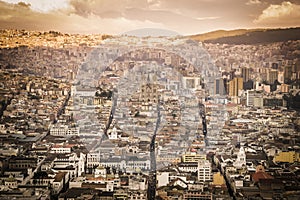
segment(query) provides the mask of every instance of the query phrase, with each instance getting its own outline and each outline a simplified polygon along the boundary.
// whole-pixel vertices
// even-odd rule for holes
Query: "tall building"
[[[269,69],[267,73],[267,82],[270,84],[274,84],[275,80],[278,80],[278,71],[273,69]]]
[[[207,160],[202,160],[198,162],[198,180],[201,182],[212,181],[212,172],[211,163]]]
[[[214,94],[217,94],[222,95],[226,94],[225,88],[224,85],[224,80],[221,78],[215,80],[214,89]]]
[[[292,66],[285,66],[284,69],[284,83],[289,83],[291,81],[292,75]]]
[[[296,79],[299,80],[300,78],[300,60],[299,58],[296,62],[295,66],[295,70],[294,71],[296,75]]]
[[[229,96],[239,96],[239,91],[242,90],[243,90],[243,78],[241,77],[236,77],[230,81],[229,82]]]
[[[241,69],[241,75],[243,79],[244,82],[247,82],[250,78],[250,69],[245,67],[244,67],[242,68]]]
[[[284,72],[278,72],[278,82],[280,83],[284,83]]]
[[[150,80],[150,76],[149,73],[147,79],[145,82],[141,87],[140,93],[139,96],[139,102],[141,102],[142,108],[143,111],[147,111],[152,110],[152,105],[157,103],[159,98],[159,86],[160,85],[156,84],[156,77],[153,77],[154,81]]]

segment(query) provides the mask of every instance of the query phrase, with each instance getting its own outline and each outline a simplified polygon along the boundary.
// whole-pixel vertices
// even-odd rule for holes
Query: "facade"
[[[202,182],[212,181],[212,172],[211,163],[207,160],[202,160],[198,162],[198,179],[201,183]]]
[[[236,77],[230,81],[229,82],[229,96],[230,96],[234,97],[239,96],[239,91],[243,90],[243,78],[241,77]]]
[[[297,152],[293,151],[290,151],[286,152],[281,152],[277,154],[274,158],[274,161],[277,162],[285,162],[289,163],[300,162],[300,154]]]
[[[182,155],[182,162],[185,163],[192,163],[197,162],[201,160],[205,160],[206,159],[206,155],[204,154],[199,154],[196,152],[188,152]]]
[[[250,68],[242,67],[241,70],[241,75],[243,79],[243,82],[248,82],[250,79]]]
[[[50,128],[50,135],[57,136],[64,136],[62,137],[71,136],[75,136],[79,135],[79,128],[77,127],[70,127],[67,125],[62,124],[58,123],[56,124],[52,124]]]
[[[224,80],[221,78],[217,79],[215,81],[214,88],[215,86],[214,91],[214,93],[217,94],[222,95],[226,94],[226,92],[224,84]]]
[[[252,90],[247,90],[246,95],[247,93],[247,97],[246,104],[248,106],[254,106],[255,104],[255,98],[262,98],[262,93],[260,91]],[[257,99],[256,101],[258,101]]]
[[[275,80],[278,80],[278,71],[273,69],[269,69],[269,71],[267,73],[267,82],[270,84],[274,84]]]

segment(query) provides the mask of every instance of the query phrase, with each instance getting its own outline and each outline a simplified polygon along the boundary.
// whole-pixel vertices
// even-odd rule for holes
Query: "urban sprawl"
[[[74,199],[161,199],[165,200],[182,199],[190,200],[251,199],[300,199],[300,194],[300,92],[300,41],[294,41],[249,45],[237,45],[204,43],[184,37],[147,37],[65,34],[53,31],[45,32],[18,30],[0,30],[0,199],[44,200],[49,199],[69,200]]]

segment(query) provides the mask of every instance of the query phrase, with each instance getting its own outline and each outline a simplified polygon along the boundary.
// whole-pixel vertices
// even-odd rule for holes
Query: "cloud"
[[[33,11],[44,13],[63,9],[67,9],[69,6],[69,0],[5,0],[5,2],[13,4],[19,4],[30,7]]]
[[[35,30],[53,30],[72,33],[99,33],[116,34],[140,28],[162,28],[172,30],[182,34],[193,34],[220,29],[249,28],[254,25],[263,25],[266,21],[270,21],[266,13],[270,16],[270,12],[279,0],[269,0],[274,3],[266,3],[265,0],[226,0],[226,3],[222,3],[218,0],[118,0],[6,0],[0,1],[0,28],[24,29]],[[298,5],[288,2],[293,8]],[[248,2],[256,6],[249,6],[245,3]],[[254,18],[260,15],[253,24]],[[292,11],[293,16],[298,9]],[[273,19],[275,25],[276,19]],[[276,5],[281,7],[283,5]],[[262,10],[266,8],[264,12]]]
[[[18,5],[29,9],[31,5],[30,3],[20,2],[18,2]]]
[[[99,16],[103,18],[109,18],[111,17],[111,13],[114,13],[114,17],[119,16],[117,17],[122,17],[124,12],[128,9],[137,8],[142,9],[149,9],[149,6],[155,3],[154,1],[150,2],[146,0],[99,0],[70,0],[70,5],[73,9],[72,12],[76,14],[81,16],[86,17],[93,14]]]
[[[216,17],[213,16],[211,17],[199,17],[195,19],[200,20],[211,20],[218,19],[221,17],[215,16]]]
[[[275,25],[280,26],[284,25],[285,26],[299,26],[300,24],[300,5],[295,4],[288,1],[284,1],[280,5],[276,5],[272,4],[264,10],[262,12],[257,19],[253,20],[255,24],[270,25]]]
[[[14,4],[6,3],[0,0],[0,29],[21,29],[43,31],[47,31],[52,30],[65,32],[70,33],[101,33],[116,34],[135,29],[148,27],[161,28],[167,28],[161,23],[157,22],[157,23],[150,21],[146,19],[142,21],[132,19],[134,20],[127,19],[123,17],[105,18],[101,18],[101,17],[92,13],[85,17],[80,16],[70,12],[64,12],[59,10],[43,13],[35,11],[29,8],[29,5],[22,4]]]
[[[258,5],[262,3],[260,0],[248,0],[250,1],[246,2],[246,5]]]

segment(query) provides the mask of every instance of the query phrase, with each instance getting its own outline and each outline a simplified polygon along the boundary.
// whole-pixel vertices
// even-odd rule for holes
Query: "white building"
[[[255,98],[262,98],[262,93],[260,91],[252,90],[247,90],[247,98],[246,105],[249,106],[254,106],[255,102]]]
[[[100,152],[89,152],[87,155],[87,168],[94,168],[94,167],[99,165],[100,163]]]
[[[246,165],[246,154],[243,147],[241,147],[237,155],[237,158],[235,162],[233,163],[234,167],[238,168],[238,169],[242,168],[243,165]]]
[[[198,180],[201,182],[212,181],[212,172],[211,163],[207,160],[200,160],[198,163]]]
[[[61,144],[55,144],[57,145],[53,145],[50,150],[50,153],[61,154],[71,153],[72,145],[66,144],[59,145]]]
[[[67,125],[62,124],[58,123],[56,124],[52,124],[50,127],[50,135],[57,136],[64,136],[62,137],[70,136],[74,136],[79,135],[79,128],[77,127],[70,127]]]

